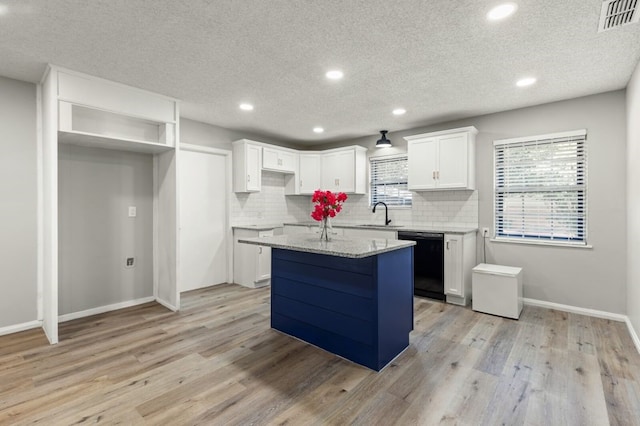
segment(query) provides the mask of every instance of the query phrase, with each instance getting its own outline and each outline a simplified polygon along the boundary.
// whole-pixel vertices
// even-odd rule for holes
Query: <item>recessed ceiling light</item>
[[[241,103],[239,106],[241,110],[248,111],[250,111],[254,109],[254,106],[251,104],[245,103]]]
[[[4,15],[8,13],[8,7],[6,5],[2,4],[0,4],[0,15]]]
[[[406,110],[402,108],[397,108],[392,111],[393,115],[400,116],[398,115],[402,115],[406,113]]]
[[[517,81],[516,84],[519,87],[524,87],[532,85],[535,83],[536,83],[537,79],[533,77],[526,77],[528,78],[523,78]]]
[[[320,127],[314,127],[312,132],[319,133],[317,134],[322,133],[324,132],[324,128]]]
[[[494,21],[503,19],[513,14],[518,8],[517,4],[513,3],[505,3],[500,5],[499,5],[490,10],[487,14],[487,19]]]
[[[338,80],[342,78],[343,78],[344,75],[342,71],[338,70],[332,70],[330,71],[329,71],[325,74],[326,78],[333,80]]]

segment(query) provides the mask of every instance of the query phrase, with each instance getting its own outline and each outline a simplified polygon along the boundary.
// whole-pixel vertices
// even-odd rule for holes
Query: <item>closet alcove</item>
[[[39,307],[45,333],[51,344],[58,342],[58,323],[64,321],[155,300],[175,312],[181,306],[178,285],[178,213],[177,158],[179,154],[179,105],[175,99],[50,65],[41,82],[39,97],[41,125],[39,237],[41,250],[39,254]]]

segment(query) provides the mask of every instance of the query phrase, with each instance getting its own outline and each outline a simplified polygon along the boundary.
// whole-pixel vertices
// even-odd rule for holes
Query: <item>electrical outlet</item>
[[[131,217],[136,217],[137,215],[137,208],[134,206],[129,206],[128,209],[128,216]]]
[[[485,227],[483,228],[482,229],[482,236],[486,238],[487,237],[489,237],[490,233],[490,228],[486,227]]]
[[[127,257],[125,260],[125,268],[134,268],[135,266],[135,257]]]

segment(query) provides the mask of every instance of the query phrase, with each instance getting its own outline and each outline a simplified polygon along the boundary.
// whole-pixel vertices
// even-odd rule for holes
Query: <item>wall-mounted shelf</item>
[[[174,150],[174,147],[163,144],[123,138],[117,138],[85,132],[80,132],[74,131],[70,132],[66,131],[59,131],[58,136],[59,142],[67,144],[108,149],[131,151],[135,152],[155,154],[164,152]]]

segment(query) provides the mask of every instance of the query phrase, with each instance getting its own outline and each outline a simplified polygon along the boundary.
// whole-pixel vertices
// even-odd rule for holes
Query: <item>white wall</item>
[[[640,62],[634,72],[627,88],[626,96],[627,108],[627,221],[627,313],[636,332],[640,334]]]
[[[248,139],[293,148],[298,148],[300,147],[257,134],[249,132],[242,132],[187,119],[182,117],[180,120],[180,139],[181,143],[191,144],[231,150],[233,141],[241,139]]]
[[[587,128],[588,132],[588,222],[589,242],[593,249],[583,249],[500,243],[487,243],[487,262],[524,267],[525,297],[558,303],[618,313],[626,313],[626,232],[626,135],[625,92],[621,90],[569,100],[396,132],[388,134],[395,148],[378,150],[381,154],[407,151],[403,136],[474,125],[479,131],[476,144],[476,179],[478,192],[479,226],[493,228],[493,140]],[[356,144],[368,147],[372,152],[379,135],[333,143],[331,147]],[[479,239],[477,260],[481,260],[481,239]]]
[[[59,315],[66,314],[137,299],[153,295],[153,157],[147,154],[75,146],[60,144],[59,152]],[[125,268],[125,257],[135,257],[136,267]],[[128,206],[136,206],[136,218],[128,217]]]
[[[0,198],[2,202],[0,213],[0,328],[36,320],[37,314],[37,146],[36,85],[6,78],[0,76],[0,144],[2,151],[0,158]]]

